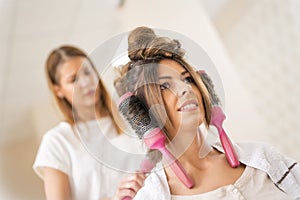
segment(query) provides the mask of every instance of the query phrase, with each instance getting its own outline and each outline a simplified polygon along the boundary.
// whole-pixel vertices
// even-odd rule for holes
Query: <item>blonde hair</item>
[[[166,59],[174,60],[187,70],[189,72],[201,94],[204,108],[206,125],[210,124],[211,116],[211,106],[210,95],[200,76],[191,65],[186,62],[184,58],[185,52],[178,40],[173,40],[169,38],[157,36],[153,30],[147,27],[139,27],[130,32],[128,39],[128,56],[131,61],[119,69],[120,77],[115,81],[115,85],[121,86],[124,88],[118,89],[124,91],[131,91],[142,100],[148,109],[153,109],[153,113],[152,113],[158,122],[166,122],[160,125],[168,136],[168,131],[171,126],[171,123],[164,108],[156,106],[152,107],[154,105],[165,105],[158,82],[158,76],[157,71],[159,62]]]
[[[47,59],[45,68],[48,85],[54,97],[56,103],[59,109],[63,114],[66,121],[73,125],[74,125],[75,121],[72,109],[72,105],[67,99],[58,97],[55,93],[54,86],[59,84],[59,78],[58,70],[59,66],[68,60],[68,59],[78,57],[82,57],[88,60],[92,66],[94,71],[96,72],[96,68],[91,60],[87,55],[87,54],[80,49],[72,46],[65,45],[53,50],[49,55]],[[114,104],[102,81],[97,73],[99,80],[98,86],[100,91],[100,98],[101,104],[100,109],[103,111],[108,111],[109,115],[112,119],[115,126],[119,135],[122,131],[116,122],[120,120],[120,118],[116,112],[112,112],[116,109]]]

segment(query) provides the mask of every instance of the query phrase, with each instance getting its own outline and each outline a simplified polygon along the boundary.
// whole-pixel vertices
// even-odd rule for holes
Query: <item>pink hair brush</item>
[[[165,142],[166,138],[165,135],[158,125],[154,118],[150,116],[150,114],[143,103],[141,102],[139,98],[134,95],[130,91],[121,96],[118,104],[119,110],[125,118],[126,118],[130,125],[139,137],[144,139],[143,140],[149,149],[155,150],[159,150],[162,154],[165,159],[170,166],[170,167],[182,183],[188,188],[193,188],[194,184],[190,178],[187,175],[184,169],[179,162],[169,151],[165,146]]]
[[[211,79],[206,73],[205,71],[199,71],[201,78],[203,81],[209,92],[212,105],[212,111],[211,120],[210,124],[216,127],[218,131],[220,140],[223,148],[225,152],[226,157],[231,167],[235,168],[239,166],[240,164],[238,157],[231,142],[224,129],[223,128],[223,123],[226,118],[226,117],[221,107],[221,102],[214,89],[214,86]]]

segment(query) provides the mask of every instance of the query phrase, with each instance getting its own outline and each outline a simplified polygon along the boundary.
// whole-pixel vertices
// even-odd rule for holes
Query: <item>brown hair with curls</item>
[[[172,125],[163,106],[152,106],[155,105],[165,105],[158,82],[158,66],[159,62],[165,59],[170,59],[175,61],[178,63],[189,72],[201,94],[205,112],[205,122],[208,127],[211,117],[211,102],[209,93],[201,78],[194,68],[184,59],[185,52],[178,40],[174,40],[167,37],[163,37],[157,36],[153,30],[147,27],[139,27],[130,32],[128,39],[128,55],[130,62],[118,69],[119,77],[115,82],[116,89],[119,90],[119,95],[128,91],[132,92],[142,100],[148,109],[152,109],[153,114],[157,121],[165,124],[160,124],[165,133],[168,135],[168,131]]]
[[[72,105],[67,99],[58,97],[55,93],[54,86],[59,84],[59,75],[58,70],[59,66],[68,60],[77,57],[82,57],[86,59],[92,66],[94,71],[96,72],[96,68],[91,60],[83,50],[73,46],[65,45],[53,50],[49,55],[47,59],[45,69],[48,85],[54,97],[56,103],[59,109],[64,116],[66,121],[73,125],[74,125],[75,121],[72,109]],[[119,134],[122,132],[120,126],[119,128],[117,121],[121,120],[117,112],[112,112],[116,109],[111,97],[108,92],[98,74],[96,73],[98,77],[99,81],[98,85],[100,92],[100,100],[101,105],[100,107],[101,111],[107,111],[112,119],[115,126]]]

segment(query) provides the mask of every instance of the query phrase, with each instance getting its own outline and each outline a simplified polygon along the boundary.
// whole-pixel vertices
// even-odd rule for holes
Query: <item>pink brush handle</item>
[[[162,153],[168,164],[170,164],[170,166],[173,171],[183,184],[188,188],[192,188],[194,185],[193,181],[188,177],[184,169],[177,159],[171,154],[165,146],[161,148],[158,150]]]
[[[240,163],[237,156],[235,152],[232,144],[230,140],[225,132],[223,128],[221,128],[221,132],[219,134],[219,138],[220,136],[221,143],[225,152],[225,154],[229,163],[231,167],[235,168],[239,166],[240,164]]]
[[[174,156],[169,152],[165,146],[165,141],[166,139],[164,134],[160,128],[156,128],[147,133],[144,137],[144,141],[148,148],[152,149],[156,149],[160,151],[161,152],[175,174],[186,187],[190,188],[194,185],[192,181],[187,175],[184,169]]]
[[[155,167],[156,163],[152,162],[149,158],[145,158],[140,165],[141,172],[146,173],[150,173],[153,168]]]
[[[223,149],[224,149],[226,157],[230,165],[230,166],[234,168],[239,166],[240,164],[240,163],[234,149],[232,144],[229,138],[224,130],[222,126],[224,121],[226,117],[222,109],[218,106],[213,106],[212,109],[211,125],[215,126],[217,128]]]

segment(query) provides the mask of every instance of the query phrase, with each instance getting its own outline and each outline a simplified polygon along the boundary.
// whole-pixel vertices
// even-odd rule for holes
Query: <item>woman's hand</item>
[[[145,173],[141,172],[137,172],[134,174],[132,174],[124,177],[121,181],[115,195],[112,199],[113,200],[125,200],[133,199],[138,191],[143,187],[146,177]]]

